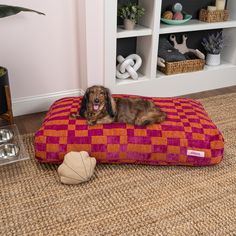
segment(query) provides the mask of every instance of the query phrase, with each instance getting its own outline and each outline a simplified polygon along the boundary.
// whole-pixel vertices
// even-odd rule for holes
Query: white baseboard
[[[64,97],[68,97],[79,96],[84,94],[84,91],[81,89],[77,89],[75,90],[71,90],[58,92],[45,94],[34,96],[25,97],[21,98],[13,99],[12,104],[13,112],[14,116],[18,116],[22,115],[35,113],[45,111],[47,111],[52,104],[55,101]]]

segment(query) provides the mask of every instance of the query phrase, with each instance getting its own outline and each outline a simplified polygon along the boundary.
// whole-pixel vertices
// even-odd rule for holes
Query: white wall
[[[1,31],[0,38],[0,65],[7,67],[9,71],[10,83],[14,110],[16,110],[16,105],[21,103],[22,100],[27,101],[35,97],[43,96],[45,98],[49,95],[57,94],[61,92],[68,93],[77,91],[81,85],[81,78],[79,78],[79,57],[79,39],[78,4],[78,0],[47,0],[49,1],[33,0],[22,1],[16,0],[2,0],[0,4],[16,5],[30,8],[44,12],[47,16],[43,16],[31,13],[21,13],[15,16],[0,19],[0,27]],[[46,108],[36,108],[25,111],[28,113],[39,111]],[[19,115],[21,113],[18,109],[15,115]]]
[[[69,96],[75,96],[81,94],[81,89],[85,89],[89,86],[96,84],[104,84],[104,0],[50,0],[46,1],[36,0],[18,1],[20,0],[2,0],[0,4],[16,5],[34,9],[43,12],[47,15],[43,16],[31,13],[21,13],[17,15],[0,19],[0,65],[7,67],[9,71],[10,82],[13,105],[13,111],[15,116],[47,110],[50,105],[56,100],[62,97]]]
[[[86,37],[87,53],[86,51],[87,59],[87,86],[91,86],[95,84],[104,84],[104,0],[84,0],[86,3]]]

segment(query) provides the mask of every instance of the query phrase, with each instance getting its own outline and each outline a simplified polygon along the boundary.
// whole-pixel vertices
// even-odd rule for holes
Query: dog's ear
[[[81,105],[79,113],[80,116],[85,118],[85,113],[87,109],[87,106],[89,102],[89,89],[87,89],[82,99]]]
[[[108,113],[111,117],[114,117],[115,116],[115,112],[113,110],[112,103],[112,99],[110,91],[108,88],[105,88],[106,102],[106,109]]]

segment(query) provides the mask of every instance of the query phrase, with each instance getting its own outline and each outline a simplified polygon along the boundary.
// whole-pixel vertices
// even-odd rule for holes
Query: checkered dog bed
[[[159,165],[182,165],[201,166],[217,164],[222,160],[224,148],[224,141],[222,135],[215,125],[208,116],[202,105],[198,102],[190,99],[180,98],[144,98],[151,100],[164,111],[167,113],[167,119],[161,124],[150,125],[145,127],[141,126],[137,126],[121,123],[104,124],[102,125],[88,126],[85,119],[81,118],[75,119],[70,117],[70,114],[78,111],[82,97],[74,97],[59,100],[54,103],[47,114],[42,126],[35,135],[35,154],[38,161],[46,163],[61,163],[66,153],[72,151],[87,151],[90,155],[96,158],[98,163],[129,163]],[[136,97],[138,96],[116,95],[113,97]]]

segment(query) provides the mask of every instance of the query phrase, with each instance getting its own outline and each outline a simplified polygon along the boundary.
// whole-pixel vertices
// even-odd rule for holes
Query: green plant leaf
[[[136,6],[132,6],[131,8],[134,13],[138,12],[137,11],[137,7]]]
[[[145,9],[136,4],[132,3],[128,3],[118,7],[118,16],[122,18],[123,19],[129,19],[133,21],[137,22],[138,19],[144,15]]]
[[[34,10],[26,8],[15,6],[4,5],[0,5],[0,18],[6,17],[10,16],[15,15],[23,11],[24,12],[31,12],[36,13],[41,15],[45,15],[44,13]]]

